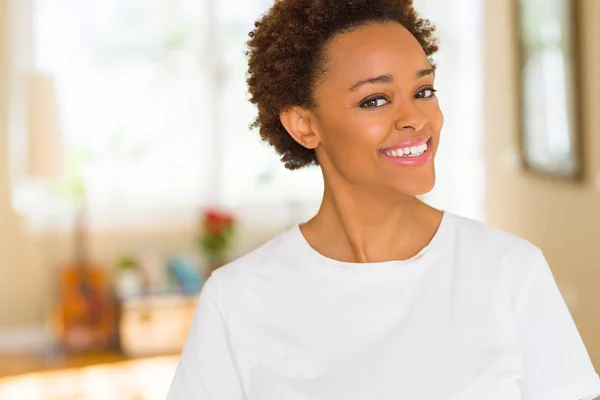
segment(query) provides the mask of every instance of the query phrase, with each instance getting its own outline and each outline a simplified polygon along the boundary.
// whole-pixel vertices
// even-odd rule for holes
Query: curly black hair
[[[280,121],[280,112],[292,106],[314,107],[313,92],[319,78],[323,76],[326,66],[325,47],[334,36],[372,23],[393,21],[401,24],[417,39],[428,58],[437,51],[437,39],[434,35],[435,27],[426,19],[421,18],[414,9],[413,0],[277,0],[268,12],[255,22],[255,29],[250,32],[247,44],[248,68],[247,81],[251,102],[257,105],[258,115],[250,129],[259,128],[261,138],[275,148],[286,168],[293,170],[309,165],[318,165],[315,151],[301,146],[289,135]]]

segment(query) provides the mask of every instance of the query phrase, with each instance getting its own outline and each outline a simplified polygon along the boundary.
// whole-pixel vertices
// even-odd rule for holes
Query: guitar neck
[[[89,258],[88,240],[87,217],[85,205],[83,201],[82,201],[77,212],[75,220],[75,228],[74,232],[75,236],[74,241],[75,249],[75,260],[78,265],[85,266],[90,261]]]

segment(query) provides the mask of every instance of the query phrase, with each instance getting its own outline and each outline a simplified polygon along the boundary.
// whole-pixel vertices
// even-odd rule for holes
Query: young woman
[[[431,24],[417,15],[410,0],[280,0],[257,22],[249,41],[249,91],[259,111],[255,124],[264,140],[273,146],[289,170],[316,164],[322,169],[325,185],[321,208],[312,219],[281,234],[258,249],[213,273],[202,292],[196,316],[169,394],[168,400],[399,400],[581,400],[600,395],[600,384],[584,345],[541,251],[527,241],[476,222],[429,207],[416,197],[433,189],[435,178],[434,161],[444,120],[434,90],[435,68],[430,57],[437,49]]]

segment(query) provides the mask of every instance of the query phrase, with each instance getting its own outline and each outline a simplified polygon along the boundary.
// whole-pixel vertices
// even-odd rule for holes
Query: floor
[[[126,361],[126,358],[116,351],[111,353],[97,354],[93,355],[77,356],[44,355],[38,354],[10,354],[0,355],[0,379],[4,377],[35,372],[69,368],[83,367],[122,361]]]
[[[117,400],[164,400],[177,365],[178,356],[163,356],[132,360],[126,360],[119,354],[100,355],[81,357],[49,358],[31,355],[0,356],[0,399],[5,400]]]

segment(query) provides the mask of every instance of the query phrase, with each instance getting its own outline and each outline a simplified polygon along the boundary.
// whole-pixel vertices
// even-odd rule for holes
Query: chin
[[[435,183],[435,175],[432,175],[424,177],[423,176],[416,179],[412,179],[409,181],[406,179],[404,179],[396,185],[395,184],[394,191],[395,193],[405,196],[414,197],[426,194],[433,190]]]

